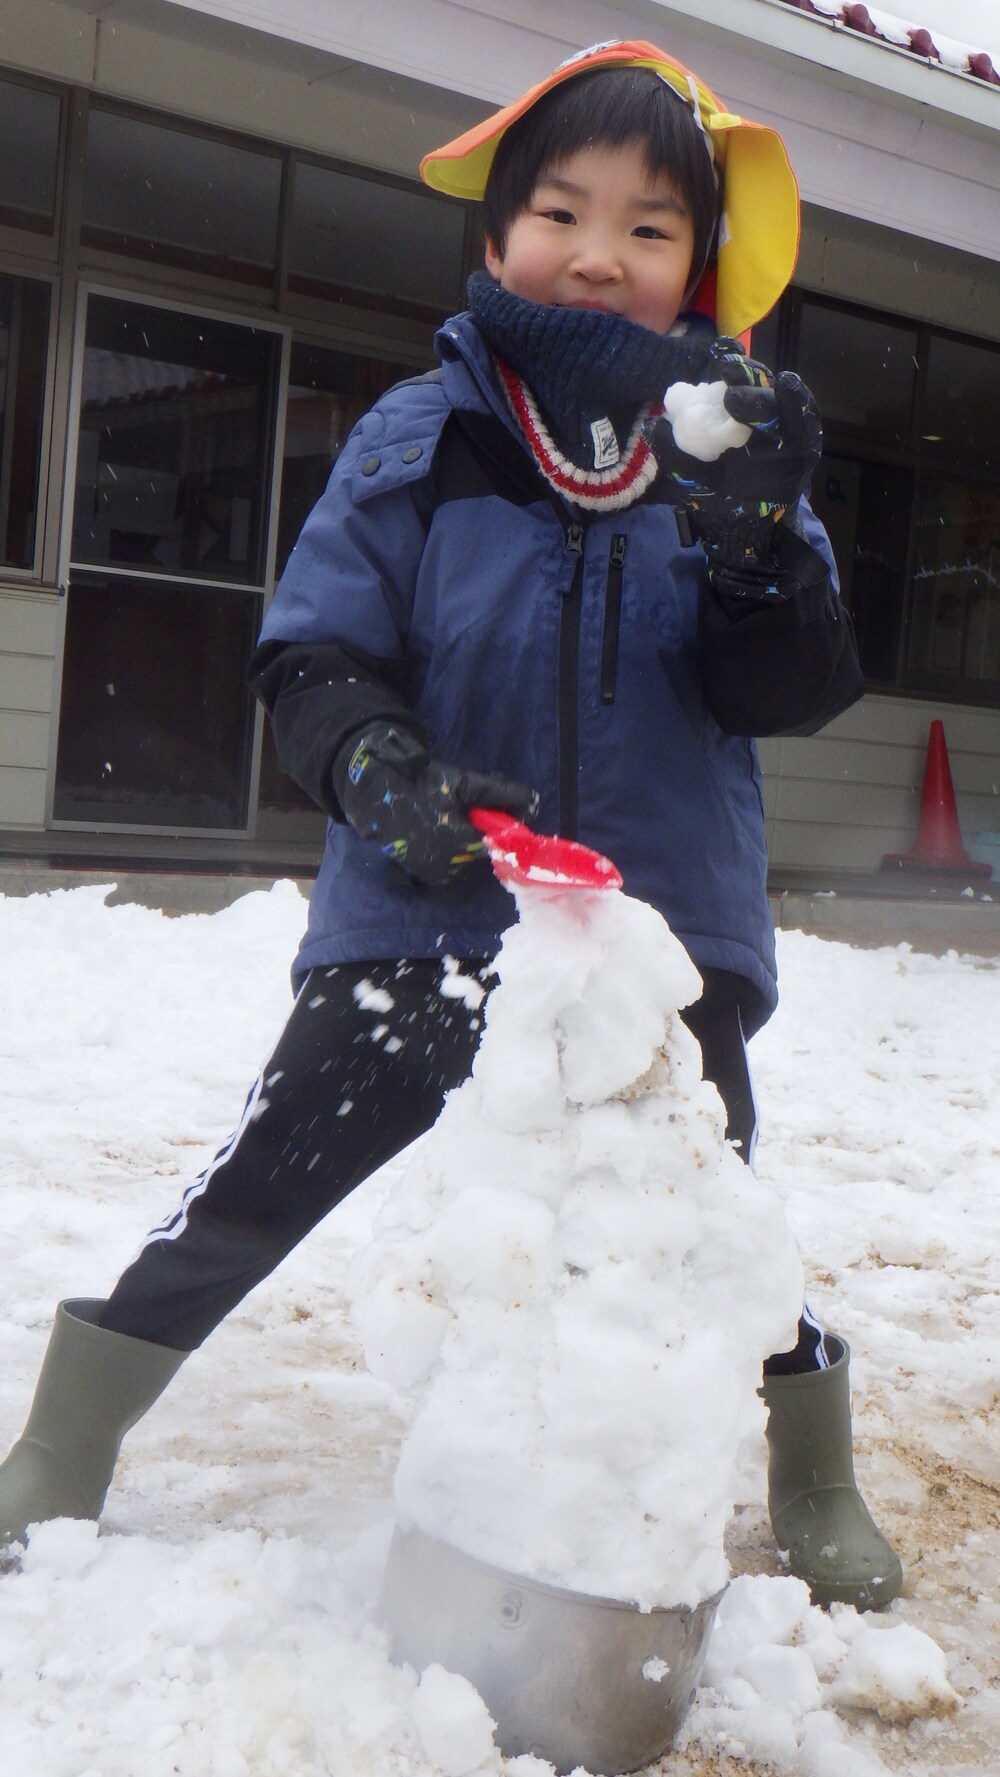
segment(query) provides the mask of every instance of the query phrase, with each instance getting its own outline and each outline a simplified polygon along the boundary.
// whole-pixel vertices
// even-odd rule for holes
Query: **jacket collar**
[[[502,388],[492,354],[469,311],[463,311],[445,322],[436,335],[434,344],[442,365],[442,385],[451,405],[460,411],[488,412],[500,419],[508,431],[520,439],[520,435]]]

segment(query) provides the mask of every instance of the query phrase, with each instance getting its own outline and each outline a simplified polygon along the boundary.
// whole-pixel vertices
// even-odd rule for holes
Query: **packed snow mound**
[[[809,1297],[852,1342],[860,1422],[877,1453],[864,1489],[888,1528],[909,1534],[908,1594],[866,1627],[891,1649],[904,1621],[944,1642],[961,1713],[889,1722],[871,1707],[833,1700],[852,1613],[812,1611],[788,1577],[733,1582],[719,1612],[730,1643],[685,1724],[686,1750],[663,1762],[665,1773],[742,1773],[771,1746],[776,1777],[929,1777],[943,1770],[996,1777],[1000,1554],[993,1485],[1000,1476],[1000,1434],[994,1400],[1000,1353],[995,1035],[998,959],[914,954],[906,945],[871,952],[785,930],[777,932],[783,1003],[750,1051],[767,1116],[759,1157],[783,1193],[816,1270]],[[417,1675],[390,1665],[384,1636],[371,1626],[391,1528],[387,1490],[399,1439],[398,1397],[365,1374],[346,1316],[347,1269],[398,1166],[354,1193],[216,1333],[128,1440],[100,1537],[88,1523],[49,1525],[36,1532],[24,1569],[0,1574],[0,1771],[19,1777],[207,1777],[441,1777],[424,1752],[414,1717]],[[0,1040],[6,1089],[4,1126],[2,1448],[23,1426],[56,1296],[106,1291],[147,1227],[223,1139],[291,1004],[287,969],[305,921],[305,902],[289,884],[216,915],[171,917],[76,890],[0,900]],[[825,1623],[832,1659],[815,1667],[822,1703],[801,1714],[801,1694],[770,1704],[734,1668],[765,1671],[768,1647],[816,1652]],[[900,1448],[945,1452],[925,1483],[879,1452],[889,1409]],[[748,1451],[745,1517],[755,1549],[763,1532],[763,1465]],[[553,1777],[542,1760],[493,1756],[488,1777]],[[978,1486],[970,1530],[951,1509]]]
[[[764,1413],[757,1394],[763,1357],[793,1344],[803,1289],[798,1255],[779,1202],[724,1142],[724,1110],[714,1088],[702,1082],[700,1052],[678,1013],[700,995],[701,981],[685,952],[655,910],[620,893],[526,889],[518,897],[520,921],[505,937],[473,1077],[456,1091],[388,1197],[356,1272],[356,1313],[370,1369],[419,1401],[396,1473],[396,1503],[401,1519],[491,1565],[574,1590],[650,1606],[698,1603],[720,1590],[728,1576],[721,1540],[731,1509],[731,1470],[742,1439],[760,1433]]]

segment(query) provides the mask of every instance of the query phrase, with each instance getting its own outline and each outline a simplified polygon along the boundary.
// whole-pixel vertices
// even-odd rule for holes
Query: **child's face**
[[[540,304],[595,309],[617,314],[659,333],[667,333],[682,309],[689,285],[694,245],[694,224],[668,175],[650,176],[640,146],[597,146],[580,150],[542,175],[526,210],[511,224],[504,254],[487,242],[486,263],[489,273],[512,293]]]

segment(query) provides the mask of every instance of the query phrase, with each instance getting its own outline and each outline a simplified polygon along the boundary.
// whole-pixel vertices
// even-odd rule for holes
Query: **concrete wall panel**
[[[908,849],[916,837],[930,725],[937,716],[943,720],[960,828],[967,845],[979,831],[1000,830],[1000,711],[938,705],[927,701],[871,696],[843,716],[818,736],[767,741],[761,745],[769,844],[773,865],[789,868],[820,867],[853,871],[877,868],[884,853]]]
[[[0,765],[0,828],[30,829],[44,827],[46,799],[46,771],[12,766]]]

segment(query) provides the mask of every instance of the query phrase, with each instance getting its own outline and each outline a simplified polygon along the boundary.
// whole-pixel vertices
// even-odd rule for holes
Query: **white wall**
[[[44,827],[53,701],[54,667],[57,639],[58,598],[53,594],[0,585],[0,827],[35,828]]]
[[[764,772],[768,846],[773,867],[858,871],[879,868],[884,853],[905,852],[916,838],[930,723],[938,716],[943,722],[960,826],[966,847],[980,831],[1000,831],[1000,711],[938,704],[918,699],[868,696],[815,737],[762,741],[760,751]]]

